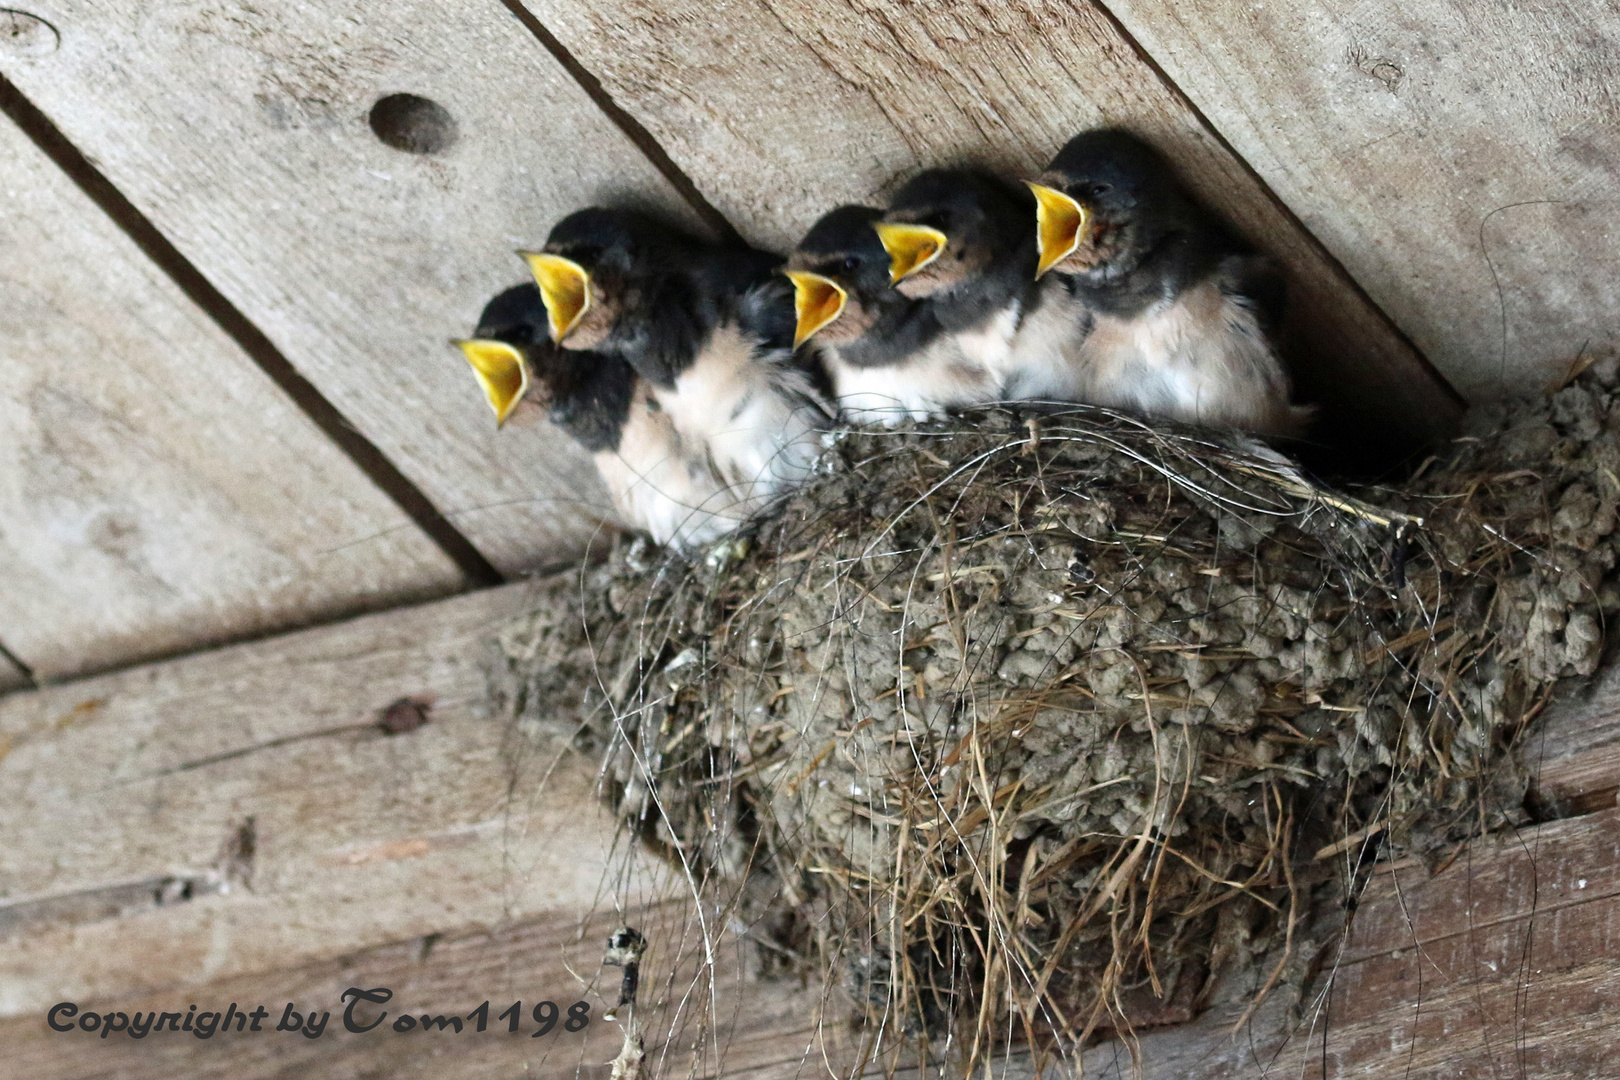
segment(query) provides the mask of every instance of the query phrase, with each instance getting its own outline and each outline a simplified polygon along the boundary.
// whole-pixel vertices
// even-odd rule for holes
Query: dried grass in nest
[[[1009,1041],[1070,1050],[1100,1028],[1127,1029],[1191,1016],[1241,952],[1281,958],[1261,974],[1262,995],[1302,964],[1297,936],[1313,898],[1343,900],[1372,850],[1425,851],[1519,818],[1525,784],[1509,750],[1561,677],[1591,673],[1601,651],[1603,614],[1620,606],[1613,578],[1619,444],[1612,361],[1541,404],[1495,416],[1505,430],[1463,441],[1400,489],[1331,493],[1258,444],[1082,408],[1035,415],[993,411],[902,432],[848,431],[829,450],[827,472],[733,550],[696,564],[628,547],[581,575],[576,607],[537,613],[502,639],[519,715],[534,723],[583,692],[613,801],[635,832],[712,891],[782,965],[819,964],[865,1018],[868,1050],[877,1055],[913,1036],[951,1042],[966,1068]]]

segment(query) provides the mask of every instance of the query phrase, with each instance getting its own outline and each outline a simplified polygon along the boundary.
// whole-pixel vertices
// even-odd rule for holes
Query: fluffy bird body
[[[996,400],[1001,392],[997,367],[1003,363],[1016,322],[1016,314],[961,328],[946,327],[931,302],[907,297],[890,283],[890,258],[874,228],[883,214],[871,207],[845,205],[827,213],[814,225],[789,258],[786,268],[797,289],[800,339],[814,335],[815,348],[846,420],[890,425],[942,415],[948,409]]]
[[[878,229],[890,257],[897,291],[927,301],[947,334],[975,342],[974,355],[990,372],[1001,400],[1074,400],[1081,384],[1073,348],[1084,335],[1081,306],[1064,280],[1037,277],[1036,204],[1027,191],[1012,188],[987,174],[961,169],[930,169],[914,177],[895,193]]]
[[[1041,270],[1055,269],[1081,307],[1082,333],[1071,350],[1076,399],[1204,425],[1235,428],[1263,435],[1288,436],[1300,434],[1311,411],[1290,404],[1291,381],[1267,334],[1281,314],[1284,288],[1278,271],[1181,192],[1167,165],[1154,151],[1129,134],[1105,130],[1080,134],[1059,153],[1034,189],[1041,208]]]
[[[589,298],[583,312],[561,312],[576,325],[560,336],[565,352],[580,347],[622,359],[645,382],[648,401],[664,417],[685,455],[702,458],[718,489],[668,493],[697,517],[672,535],[679,546],[705,544],[759,511],[778,495],[812,475],[821,451],[819,432],[829,422],[809,372],[794,363],[792,310],[786,284],[773,276],[779,259],[753,249],[705,244],[632,212],[591,209],[571,215],[554,228],[542,256],[529,256],[546,295],[544,259],[557,256],[584,270]],[[643,506],[635,520],[657,536],[670,530],[648,526],[649,508]],[[547,300],[554,328],[558,325],[558,289]],[[676,515],[673,509],[657,511],[660,521]]]
[[[619,515],[660,542],[687,546],[716,538],[737,525],[735,517],[722,511],[733,504],[727,485],[714,472],[702,447],[680,437],[671,419],[654,397],[653,388],[622,359],[614,354],[562,349],[549,340],[547,311],[535,284],[512,287],[491,300],[481,316],[475,339],[460,344],[474,364],[520,364],[526,376],[521,398],[496,411],[515,418],[542,413],[589,451]]]

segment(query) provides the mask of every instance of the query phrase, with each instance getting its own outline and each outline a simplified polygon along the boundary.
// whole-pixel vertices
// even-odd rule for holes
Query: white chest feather
[[[595,462],[618,510],[630,524],[650,534],[657,543],[688,547],[710,543],[737,525],[745,516],[733,491],[716,476],[702,447],[682,440],[668,414],[654,400],[646,383],[638,383],[616,451],[595,454]]]
[[[1092,331],[1076,350],[1077,397],[1082,400],[1210,426],[1232,427],[1264,434],[1291,434],[1303,419],[1301,411],[1289,405],[1289,381],[1282,364],[1262,332],[1252,311],[1222,294],[1213,283],[1205,283],[1170,301],[1128,320],[1098,314]]]
[[[703,445],[718,476],[735,490],[738,499],[756,509],[786,487],[802,482],[813,470],[820,451],[818,432],[826,423],[805,375],[787,366],[788,356],[756,356],[754,343],[731,326],[718,328],[687,370],[677,377],[674,389],[654,391],[682,439]]]
[[[1005,366],[1003,390],[1006,400],[1074,401],[1078,399],[1082,385],[1078,347],[1084,338],[1086,318],[1084,306],[1055,275],[1042,279],[1035,297],[1014,336]]]
[[[1018,320],[1016,304],[973,330],[943,335],[895,364],[864,368],[845,361],[835,346],[824,349],[824,363],[833,383],[841,413],[849,422],[893,426],[908,419],[919,421],[941,416],[949,409],[999,400]]]

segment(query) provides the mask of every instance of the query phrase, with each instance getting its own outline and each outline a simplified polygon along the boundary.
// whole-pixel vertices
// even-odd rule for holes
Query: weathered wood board
[[[0,641],[42,678],[53,679],[451,592],[462,577],[437,547],[297,409],[248,357],[198,309],[12,124],[0,116],[0,190],[6,198],[0,237]],[[19,672],[0,658],[0,691],[20,685]]]
[[[1298,1038],[1276,1062],[1282,1076],[1339,1077],[1400,1075],[1415,1080],[1500,1075],[1575,1080],[1609,1073],[1620,1038],[1620,1011],[1613,1008],[1620,981],[1620,813],[1609,811],[1481,840],[1431,879],[1420,865],[1378,874],[1359,908],[1326,1004],[1310,1039]]]
[[[969,161],[1032,177],[1071,135],[1108,123],[1134,128],[1173,155],[1191,186],[1289,267],[1292,277],[1290,352],[1307,391],[1334,404],[1329,426],[1355,425],[1362,440],[1438,432],[1455,418],[1457,406],[1442,384],[1350,282],[1104,16],[1085,0],[917,4],[891,0],[859,5],[721,0],[717,3],[536,0],[527,6],[652,134],[704,193],[746,236],[767,246],[789,247],[815,218],[838,202],[878,199],[919,167]]]
[[[388,4],[194,1],[159,3],[50,0],[29,7],[60,33],[60,47],[35,55],[0,54],[2,70],[239,309],[504,572],[563,562],[592,528],[588,515],[605,505],[586,455],[546,425],[499,434],[463,360],[447,340],[468,333],[487,297],[526,276],[512,249],[541,242],[555,218],[594,201],[630,199],[687,216],[686,204],[530,33],[498,3],[443,5],[414,0]],[[441,152],[415,155],[384,144],[367,121],[376,100],[401,91],[427,97],[448,111],[457,134]]]
[[[1368,0],[1234,6],[1214,0],[1111,0],[1109,7],[1185,93],[1455,385],[1471,398],[1539,390],[1562,374],[1578,351],[1620,346],[1620,230],[1615,176],[1620,167],[1620,7],[1610,0],[1565,0],[1529,5],[1484,5],[1453,0],[1394,5]]]
[[[1544,718],[1521,749],[1527,768],[1534,779],[1536,796],[1552,810],[1586,812],[1614,807],[1620,792],[1620,667],[1612,666],[1588,685],[1573,687],[1549,707]]]
[[[28,1014],[67,998],[106,997],[297,965],[404,938],[492,929],[543,911],[584,912],[596,903],[647,902],[659,885],[614,849],[614,830],[593,794],[594,771],[579,759],[490,715],[484,664],[488,642],[505,620],[562,596],[570,579],[553,577],[0,699],[0,1004],[0,1015]],[[389,736],[374,725],[385,708],[404,696],[432,702],[425,727]]]
[[[0,655],[0,694],[25,687],[29,685],[29,678],[28,673],[24,671],[5,655]]]
[[[494,1075],[607,1080],[610,1060],[620,1051],[623,1027],[602,1017],[617,1000],[620,969],[602,967],[603,942],[618,924],[631,924],[650,940],[639,1000],[654,1076],[714,1077],[782,1065],[787,1052],[806,1074],[821,1070],[821,1059],[806,1057],[814,1039],[820,989],[791,982],[760,982],[749,977],[747,958],[736,939],[721,934],[714,950],[718,974],[713,980],[693,977],[703,934],[685,902],[655,908],[528,920],[485,935],[393,944],[298,968],[225,979],[176,991],[80,1002],[84,1011],[120,1012],[183,1011],[195,1000],[202,1011],[267,1008],[260,1032],[217,1032],[207,1041],[182,1033],[148,1034],[144,1039],[51,1031],[40,1014],[0,1021],[0,1039],[10,1067],[35,1080],[68,1080],[89,1075],[115,1075],[125,1080],[164,1080],[177,1076],[267,1080],[288,1075],[430,1077],[436,1080],[481,1080]],[[392,1001],[355,1010],[361,1025],[387,1009],[385,1025],[362,1035],[343,1029],[340,995],[351,986],[391,989]],[[273,1030],[288,1001],[302,1014],[313,1005],[331,1016],[319,1038]],[[464,1030],[391,1031],[399,1014],[461,1016]],[[543,999],[558,1003],[559,1023],[538,1039],[531,1010]],[[591,1004],[588,1023],[576,1033],[565,1032],[566,1009],[580,999]],[[523,1001],[520,1030],[514,1035],[498,1016],[514,1001]],[[466,1016],[484,1000],[490,1001],[489,1029],[480,1034]],[[715,1018],[705,1036],[699,1014],[705,1009]]]
[[[128,1011],[230,1001],[329,1005],[348,985],[391,986],[412,1009],[441,1014],[502,997],[603,993],[596,971],[603,921],[577,932],[586,911],[634,910],[669,893],[647,869],[627,875],[589,792],[590,770],[556,759],[482,711],[488,690],[480,656],[491,634],[513,616],[566,596],[565,575],[0,700],[0,883],[0,1015],[0,1042],[30,1076],[77,1076],[103,1068],[128,1076],[310,1073],[470,1076],[524,1066],[540,1075],[596,1072],[616,1046],[471,1039],[425,1048],[439,1033],[369,1042],[344,1035],[132,1044],[49,1033],[41,1016],[57,1000]],[[1331,1076],[1490,1076],[1526,1063],[1529,1076],[1599,1076],[1620,1035],[1611,995],[1620,988],[1620,811],[1613,810],[1476,841],[1432,877],[1416,863],[1381,870],[1363,897],[1324,1012],[1311,1010],[1282,1046],[1262,1036],[1285,1019],[1280,995],[1267,1006],[1259,1038],[1232,1039],[1230,1009],[1142,1037],[1137,1049],[1148,1080],[1318,1074],[1324,1030]],[[710,1035],[695,1075],[787,1080],[848,1049],[822,988],[746,983],[725,987],[658,984],[667,1001],[709,992],[726,1024]],[[389,737],[369,727],[385,704],[405,695],[436,698],[425,727]],[[701,940],[694,911],[677,897],[667,909],[679,930],[658,932],[691,960]],[[1086,1076],[1132,1077],[1131,1054],[1119,1043],[1087,1051]],[[997,1075],[1034,1075],[1026,1057],[997,1065]],[[1593,784],[1612,784],[1617,774],[1590,767]],[[240,840],[247,818],[254,820],[251,857]],[[689,1055],[695,1033],[684,1028],[678,1052]]]

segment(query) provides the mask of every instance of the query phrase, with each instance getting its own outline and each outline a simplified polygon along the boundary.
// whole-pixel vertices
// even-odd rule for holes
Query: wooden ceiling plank
[[[1325,1062],[1328,1076],[1408,1076],[1421,1080],[1460,1076],[1523,1075],[1568,1080],[1606,1074],[1620,1041],[1620,1021],[1611,1004],[1620,988],[1620,899],[1611,882],[1620,834],[1620,812],[1610,811],[1479,839],[1431,878],[1419,867],[1379,875],[1357,908],[1348,948],[1340,955],[1327,1011],[1273,1060],[1278,1075],[1316,1076]]]
[[[983,0],[942,6],[884,0],[860,5],[806,4],[781,0],[654,3],[650,0],[547,0],[529,9],[657,140],[706,195],[748,238],[779,249],[792,244],[815,218],[838,202],[880,199],[919,167],[968,161],[1032,177],[1067,139],[1080,130],[1104,124],[1130,126],[1168,151],[1195,190],[1290,267],[1294,300],[1287,336],[1301,381],[1310,392],[1333,401],[1338,426],[1361,425],[1360,439],[1375,440],[1377,431],[1426,435],[1445,429],[1459,413],[1455,398],[1356,286],[1099,10],[1083,0]]]
[[[29,672],[19,665],[12,656],[0,651],[0,694],[30,686],[32,682],[32,678]],[[0,642],[0,648],[3,648],[3,642]]]
[[[500,434],[450,338],[469,333],[486,298],[525,277],[512,249],[541,242],[555,218],[600,200],[640,202],[692,221],[686,203],[518,20],[497,4],[444,6],[421,0],[379,6],[353,0],[310,6],[289,0],[167,3],[52,1],[32,9],[55,29],[60,45],[28,55],[0,54],[0,68],[168,239],[504,573],[557,563],[577,551],[605,502],[587,456],[549,424]],[[455,131],[441,151],[419,154],[385,145],[368,120],[375,102],[396,92],[420,95],[446,110]],[[444,126],[404,124],[425,139]]]
[[[597,901],[649,901],[653,885],[614,848],[614,824],[595,799],[593,767],[491,714],[486,656],[494,633],[520,614],[566,601],[571,575],[504,587],[0,699],[0,938],[0,1015],[27,1014],[69,998],[110,997],[311,962],[406,938],[487,930],[543,911],[583,912]],[[375,724],[389,704],[406,697],[429,703],[425,726],[387,736]]]
[[[1535,797],[1549,811],[1561,813],[1595,811],[1614,807],[1620,788],[1620,665],[1610,665],[1593,680],[1577,680],[1559,688],[1559,693],[1520,748],[1521,759],[1533,780]]]
[[[820,989],[791,980],[764,983],[748,976],[750,945],[725,936],[713,948],[721,973],[711,987],[699,984],[701,1004],[687,993],[698,950],[689,903],[678,902],[621,912],[580,913],[525,920],[486,934],[424,942],[416,940],[361,950],[341,958],[265,973],[212,980],[199,986],[82,1002],[83,1010],[138,1012],[184,1009],[195,1000],[202,1011],[223,1011],[230,1001],[249,1011],[261,1004],[270,1012],[260,1033],[218,1032],[206,1042],[188,1035],[148,1034],[143,1040],[53,1032],[35,1015],[0,1021],[0,1039],[14,1068],[35,1080],[61,1080],[106,1072],[130,1080],[163,1080],[175,1076],[264,1080],[291,1075],[422,1077],[477,1080],[493,1075],[608,1080],[610,1060],[621,1050],[622,1026],[602,1019],[616,1000],[621,970],[602,966],[604,940],[620,924],[634,925],[649,941],[638,1001],[651,1061],[664,1065],[658,1075],[682,1075],[697,1050],[696,1076],[734,1075],[761,1060],[759,1042],[776,1049],[788,1044],[801,1061],[816,1039],[806,1026],[820,1002]],[[343,1031],[340,995],[350,986],[390,989],[392,1001],[356,1011],[362,1023],[388,1009],[386,1025],[363,1035]],[[479,1034],[465,1018],[463,1032],[417,1029],[404,1036],[389,1030],[399,1014],[465,1016],[486,999],[490,1002],[489,1029]],[[550,999],[563,1011],[580,999],[591,1004],[585,1028],[569,1034],[561,1023],[545,1037],[534,1038],[533,1007]],[[302,1014],[312,1005],[332,1016],[318,1039],[272,1031],[288,1001]],[[524,1002],[520,1029],[514,1036],[497,1016],[515,1000]],[[716,1019],[706,1038],[695,1038],[700,1010],[712,1005]]]
[[[1474,399],[1541,390],[1564,374],[1577,352],[1620,347],[1620,229],[1615,213],[1614,178],[1620,159],[1620,4],[1582,0],[1482,6],[1462,0],[1433,0],[1395,5],[1371,0],[1234,5],[1216,0],[1109,0],[1108,5],[1147,51],[1462,393]]]
[[[0,116],[0,185],[8,204],[0,220],[0,553],[0,641],[42,679],[55,679],[451,592],[462,577],[431,541],[289,401],[250,359],[198,309],[12,124]],[[0,690],[24,683],[9,662],[0,662]]]

